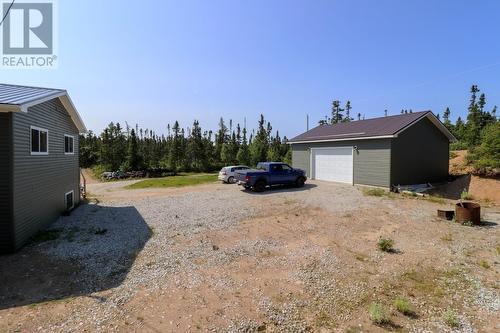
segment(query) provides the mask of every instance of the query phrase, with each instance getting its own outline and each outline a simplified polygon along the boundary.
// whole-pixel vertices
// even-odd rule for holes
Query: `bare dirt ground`
[[[101,181],[95,177],[91,169],[81,169],[81,172],[85,178],[86,183],[89,184],[93,184],[100,183]],[[81,177],[80,182],[81,183],[83,183],[83,179]]]
[[[436,202],[393,195],[377,197],[364,195],[362,188],[323,182],[309,182],[303,189],[278,189],[259,194],[243,191],[235,185],[210,184],[187,188],[127,190],[122,187],[134,181],[91,184],[88,189],[96,202],[81,206],[69,216],[63,217],[52,227],[55,237],[26,247],[18,253],[0,258],[0,332],[84,332],[107,331],[130,332],[380,332],[384,331],[421,332],[492,332],[500,330],[500,225],[500,208],[494,204],[482,210],[483,226],[471,227],[436,219],[436,209],[452,207],[453,201]],[[368,309],[372,302],[382,303],[391,320],[378,326],[370,320]],[[395,240],[395,251],[388,253],[378,250],[377,241],[381,236]],[[412,311],[405,315],[397,311],[393,300],[402,296],[411,302]],[[444,320],[447,310],[456,321]]]
[[[480,177],[473,175],[467,175],[472,171],[471,167],[466,165],[466,160],[467,150],[453,151],[456,156],[450,160],[450,174],[455,175],[462,175],[464,181],[458,181],[455,187],[456,187],[455,192],[459,192],[465,189],[471,194],[474,199],[486,202],[493,202],[498,205],[500,205],[500,180],[496,179]]]

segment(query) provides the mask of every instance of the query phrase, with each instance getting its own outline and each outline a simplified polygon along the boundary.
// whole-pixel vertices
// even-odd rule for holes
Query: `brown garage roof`
[[[361,139],[387,137],[392,137],[412,124],[426,117],[427,117],[448,136],[451,141],[456,140],[453,136],[435,116],[429,111],[423,111],[411,113],[370,119],[333,124],[320,125],[306,132],[295,137],[288,142],[295,143],[313,141],[337,141],[349,139]]]

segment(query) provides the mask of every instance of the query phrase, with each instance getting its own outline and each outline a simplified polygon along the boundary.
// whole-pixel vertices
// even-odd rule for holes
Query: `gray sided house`
[[[376,186],[389,188],[393,185],[405,185],[444,181],[448,178],[449,156],[449,143],[456,140],[441,122],[429,111],[428,111],[327,125],[320,125],[290,140],[292,151],[292,163],[294,167],[306,170],[308,177],[312,179]]]
[[[76,205],[80,199],[78,135],[87,131],[66,91],[61,90],[0,84],[0,253],[12,252],[18,249],[34,234],[42,228],[55,221],[60,214]]]

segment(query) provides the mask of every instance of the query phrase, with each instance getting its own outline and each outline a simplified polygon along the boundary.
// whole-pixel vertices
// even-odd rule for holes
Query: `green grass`
[[[133,184],[127,186],[126,188],[131,189],[158,188],[179,187],[197,185],[214,182],[217,181],[217,174],[182,174],[175,176],[171,176],[163,178],[146,179]]]
[[[425,200],[435,203],[441,204],[445,204],[448,202],[445,199],[439,196],[435,195],[432,195],[424,197]]]

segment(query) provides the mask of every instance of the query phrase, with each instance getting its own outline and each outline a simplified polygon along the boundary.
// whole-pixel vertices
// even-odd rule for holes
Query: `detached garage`
[[[321,125],[306,132],[290,140],[292,151],[292,163],[294,167],[306,170],[307,176],[312,179],[338,182],[350,184],[359,184],[386,187],[393,185],[404,185],[442,181],[448,178],[449,148],[449,143],[456,140],[443,124],[429,111],[414,113],[327,125]]]

